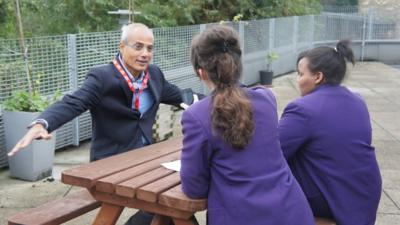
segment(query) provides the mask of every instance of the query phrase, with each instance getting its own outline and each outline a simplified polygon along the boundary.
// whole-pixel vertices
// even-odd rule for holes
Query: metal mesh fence
[[[71,39],[76,39],[75,45],[70,47],[75,49],[76,54],[71,56],[71,60],[76,66],[76,71],[71,71],[72,75],[76,74],[75,89],[80,86],[81,86],[89,69],[97,65],[108,63],[116,56],[120,38],[120,31],[114,31],[112,32],[107,32],[89,33],[79,34],[75,36],[70,36]],[[75,125],[75,129],[78,134],[73,138],[78,145],[78,140],[81,141],[91,137],[91,121],[89,112],[86,112],[81,115]]]
[[[285,17],[281,18],[276,18],[275,21],[275,28],[274,43],[274,47],[281,47],[291,45],[293,44],[293,40],[294,22],[294,17]]]
[[[361,40],[363,36],[364,17],[360,15],[345,15],[334,13],[323,13],[323,14],[315,16],[315,24],[314,26],[315,30],[314,37],[314,41],[333,41],[343,39]]]
[[[53,95],[58,90],[64,93],[70,91],[70,87],[68,69],[67,36],[54,36],[52,37],[43,37],[26,39],[25,43],[27,50],[27,58],[23,57],[18,40],[4,40],[0,41],[1,54],[0,55],[0,103],[8,98],[13,91],[28,89],[27,74],[30,73],[34,82],[34,87],[43,95]],[[60,148],[71,144],[69,137],[73,134],[68,124],[57,130],[57,139],[56,148]],[[0,143],[0,166],[6,165],[4,134],[2,125],[0,131],[1,142]]]
[[[312,42],[314,38],[313,36],[314,30],[314,16],[312,15],[308,16],[304,16],[298,17],[297,42],[300,43],[305,43]]]
[[[400,39],[399,13],[393,12],[388,14],[374,9],[360,10],[355,7],[325,7],[325,12],[318,15],[313,15],[246,21],[236,23],[228,22],[227,25],[231,26],[239,32],[243,49],[245,62],[244,69],[251,67],[258,69],[265,66],[265,56],[268,51],[274,51],[281,55],[280,61],[284,64],[290,64],[299,51],[310,46],[314,43],[334,41],[345,38],[350,38],[357,41],[389,40]],[[120,37],[120,31],[105,32],[88,33],[26,39],[28,57],[24,59],[21,53],[19,40],[0,40],[0,103],[10,96],[13,90],[27,89],[26,75],[29,70],[35,79],[41,81],[37,87],[43,95],[51,95],[57,90],[70,94],[82,84],[89,69],[96,65],[108,63],[117,53]],[[193,36],[212,24],[153,29],[155,37],[155,50],[153,62],[161,68],[168,80],[182,88],[191,88],[197,92],[204,92],[203,87],[194,73],[190,61],[190,44]],[[56,144],[57,149],[72,144],[77,145],[81,141],[91,137],[91,123],[90,116],[87,111],[77,119],[68,123],[57,131]],[[5,156],[4,131],[0,117],[0,167],[7,165],[7,161]]]
[[[157,64],[162,70],[167,80],[181,88],[186,88],[190,87],[195,91],[199,92],[202,88],[198,79],[194,74],[190,61],[190,46],[192,38],[197,34],[200,33],[200,25],[194,25],[192,26],[188,26],[165,28],[157,28],[153,29],[155,40],[155,49],[153,63]]]
[[[248,21],[244,23],[244,33],[245,37],[244,42],[244,52],[246,53],[250,53],[264,50],[265,51],[269,49],[269,22],[268,18],[263,20],[258,20]]]

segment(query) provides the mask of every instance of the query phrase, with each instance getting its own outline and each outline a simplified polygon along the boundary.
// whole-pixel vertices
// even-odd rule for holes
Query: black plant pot
[[[263,85],[272,85],[273,75],[273,71],[261,70],[263,71],[259,71],[260,75],[260,84]]]

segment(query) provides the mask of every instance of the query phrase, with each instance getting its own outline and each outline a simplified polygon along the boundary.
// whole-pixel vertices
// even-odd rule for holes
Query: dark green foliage
[[[0,0],[0,30],[1,30],[0,34],[0,38],[2,38],[15,37],[17,33],[14,25],[13,8],[13,3],[8,0]]]
[[[243,15],[242,20],[249,20],[274,17],[309,14],[319,12],[321,5],[318,0],[131,0],[135,11],[140,11],[140,14],[133,17],[135,21],[144,23],[151,27],[158,27],[177,26],[224,21],[230,21],[235,16],[239,14]],[[107,11],[115,11],[119,9],[128,9],[129,0],[20,0],[21,12],[25,37],[73,33],[117,30],[119,27],[117,15],[109,15]],[[14,5],[14,0],[0,0],[0,37],[7,38],[14,38],[18,37],[15,26]]]

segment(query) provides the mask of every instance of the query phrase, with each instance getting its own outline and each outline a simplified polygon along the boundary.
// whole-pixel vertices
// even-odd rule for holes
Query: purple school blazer
[[[191,198],[208,198],[207,220],[209,225],[300,225],[306,225],[315,224],[313,219],[312,212],[300,187],[291,173],[283,156],[278,139],[278,125],[276,101],[273,95],[269,90],[260,87],[252,89],[244,88],[252,104],[255,128],[252,140],[246,148],[240,151],[234,149],[229,145],[223,142],[221,138],[212,134],[211,121],[211,97],[206,98],[194,104],[184,112],[182,117],[183,135],[183,146],[181,160],[181,178],[183,192]]]
[[[309,200],[322,194],[330,208],[338,225],[371,225],[375,223],[376,215],[381,193],[381,177],[374,150],[371,145],[372,133],[369,114],[366,104],[359,95],[353,93],[343,86],[322,85],[311,93],[290,103],[285,109],[279,123],[279,135],[283,152],[294,175],[300,184],[306,196]]]

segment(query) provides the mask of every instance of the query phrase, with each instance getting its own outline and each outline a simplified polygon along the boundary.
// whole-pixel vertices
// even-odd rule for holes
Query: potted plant
[[[6,148],[9,152],[24,135],[27,131],[27,126],[39,116],[40,112],[47,108],[52,103],[58,99],[62,94],[58,91],[52,96],[42,96],[39,92],[40,80],[40,76],[36,76],[35,86],[32,85],[32,76],[29,76],[29,72],[27,71],[29,91],[23,90],[14,91],[8,99],[3,102],[2,115],[4,125]],[[13,156],[8,158],[10,171],[10,176],[24,180],[35,181],[51,175],[54,155],[55,143],[55,137],[50,140],[36,140],[24,150],[19,152]]]
[[[272,85],[273,76],[272,65],[273,62],[279,59],[279,55],[275,52],[270,52],[266,55],[266,59],[267,69],[265,70],[261,70],[260,73],[260,84],[263,85]]]

